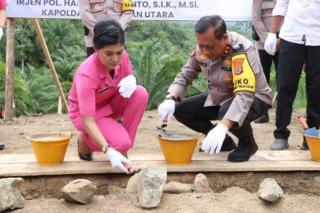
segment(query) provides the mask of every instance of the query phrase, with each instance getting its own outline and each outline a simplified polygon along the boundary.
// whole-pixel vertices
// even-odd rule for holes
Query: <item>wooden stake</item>
[[[68,110],[67,102],[65,96],[60,82],[55,68],[53,63],[46,43],[40,26],[38,19],[32,19],[33,24],[35,28],[37,35],[38,38],[40,42],[40,44],[44,52],[46,60],[51,72],[53,79],[54,80],[60,96],[61,97],[64,108],[64,112],[67,112]],[[59,42],[58,40],[57,42]]]
[[[14,48],[15,32],[14,27],[15,29],[14,23],[14,19],[8,17],[7,22],[7,26],[6,47],[6,72],[5,93],[5,103],[4,116],[4,120],[9,121],[7,120],[12,120],[12,119],[14,112],[13,108],[14,90]]]

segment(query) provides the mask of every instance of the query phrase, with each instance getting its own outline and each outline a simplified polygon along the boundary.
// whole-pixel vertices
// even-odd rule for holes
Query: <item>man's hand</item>
[[[119,93],[125,98],[130,98],[133,93],[136,89],[136,78],[132,75],[128,75],[130,76],[127,76],[121,80],[118,86],[119,88]]]
[[[161,103],[158,108],[158,112],[160,117],[160,124],[163,124],[165,120],[168,121],[171,119],[175,110],[175,101],[171,99],[167,99]]]
[[[222,145],[227,133],[228,129],[226,126],[220,123],[216,125],[216,127],[209,131],[209,132],[206,137],[202,142],[202,149],[203,149],[205,153],[214,154],[214,152],[217,153],[219,153],[221,149]]]
[[[132,162],[130,161],[121,154],[121,153],[110,147],[109,146],[107,153],[106,151],[106,155],[110,162],[112,167],[113,167],[127,174],[129,174],[130,173],[128,169],[132,167],[131,166]],[[123,165],[125,164],[129,165],[127,166]]]
[[[275,33],[268,33],[268,35],[264,45],[264,48],[267,53],[271,55],[275,55],[276,50],[277,46],[277,38]]]

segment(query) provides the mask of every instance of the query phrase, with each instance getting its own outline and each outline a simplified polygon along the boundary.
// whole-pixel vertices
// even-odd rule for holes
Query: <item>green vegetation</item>
[[[138,83],[143,85],[149,91],[150,99],[148,109],[155,109],[163,99],[168,88],[175,76],[186,61],[195,45],[194,32],[193,33],[194,22],[170,22],[148,21],[133,21],[128,29],[126,33],[127,41],[126,45],[134,68]],[[39,43],[31,23],[29,20],[16,20],[15,65],[15,112],[17,116],[24,114],[41,113],[53,113],[57,111],[58,93],[56,89]],[[41,20],[41,26],[49,49],[65,93],[67,96],[71,85],[73,74],[79,65],[86,57],[83,35],[83,26],[81,22],[76,20]],[[4,66],[5,44],[5,38],[3,38],[0,44],[0,110],[4,105],[5,65]],[[188,90],[188,95],[196,94],[207,90],[206,80],[201,75]],[[236,31],[250,38],[251,30],[249,23],[228,23],[230,31]],[[305,107],[304,74],[301,79],[301,85],[296,98],[295,107]],[[275,90],[275,75],[272,71],[272,81],[271,86]]]

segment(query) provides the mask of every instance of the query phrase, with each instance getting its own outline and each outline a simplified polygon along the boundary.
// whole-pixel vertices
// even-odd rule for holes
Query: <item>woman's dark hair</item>
[[[205,16],[203,17],[199,20],[198,21],[195,26],[195,32],[200,34],[205,32],[211,27],[213,27],[215,30],[214,34],[216,38],[220,40],[226,32],[226,26],[225,22],[220,16],[216,15],[213,15],[209,16]]]
[[[97,23],[96,24],[94,28],[94,35],[93,42],[96,49],[100,49],[106,47],[104,46],[119,44],[119,43],[123,45],[125,44],[124,32],[121,26],[117,21],[113,20],[107,20],[105,21],[101,21]]]

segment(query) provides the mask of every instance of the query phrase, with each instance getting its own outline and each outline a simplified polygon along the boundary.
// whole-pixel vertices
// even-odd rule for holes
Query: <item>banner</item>
[[[135,10],[134,15],[134,20],[197,20],[201,17],[206,15],[217,14],[222,16],[227,21],[247,21],[251,19],[252,0],[133,0]],[[45,18],[68,19],[79,19],[78,0],[10,0],[7,12],[8,17],[29,18]]]

